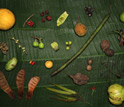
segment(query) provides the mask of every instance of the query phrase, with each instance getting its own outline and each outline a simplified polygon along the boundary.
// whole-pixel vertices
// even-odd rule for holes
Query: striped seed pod
[[[26,97],[26,99],[31,99],[33,95],[33,92],[37,85],[40,80],[41,79],[37,76],[33,77],[32,77],[29,82],[28,85],[28,91]]]
[[[14,99],[16,95],[15,94],[14,92],[10,87],[3,73],[3,72],[0,71],[0,87],[4,92],[8,94],[8,96],[12,99]]]
[[[24,87],[25,75],[25,71],[26,70],[22,69],[18,72],[16,79],[16,84],[18,88],[18,98],[22,98],[24,95]]]

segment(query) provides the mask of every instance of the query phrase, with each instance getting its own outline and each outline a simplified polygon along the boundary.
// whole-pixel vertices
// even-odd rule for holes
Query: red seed
[[[45,22],[45,18],[42,18],[41,22],[44,23]]]
[[[44,12],[47,14],[49,14],[49,11],[47,10]]]
[[[42,18],[44,16],[44,12],[41,12],[40,16],[41,15]]]
[[[46,16],[46,19],[49,21],[53,20],[52,19],[52,17],[50,16]]]
[[[34,65],[35,63],[35,61],[31,61],[33,62],[30,64]]]

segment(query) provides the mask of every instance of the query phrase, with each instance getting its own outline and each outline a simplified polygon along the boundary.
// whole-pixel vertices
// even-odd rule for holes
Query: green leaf
[[[124,53],[123,48],[119,46],[119,42],[116,34],[110,32],[120,29],[124,30],[124,23],[121,22],[119,18],[120,14],[124,11],[123,4],[124,4],[124,0],[112,0],[112,14],[107,22],[101,30],[96,37],[86,49],[80,56],[58,75],[52,78],[49,75],[59,67],[76,52],[78,51],[85,42],[90,36],[100,22],[104,17],[109,10],[109,6],[110,2],[109,0],[34,0],[0,0],[0,8],[7,8],[13,11],[16,17],[16,22],[15,26],[11,29],[7,31],[0,31],[0,42],[6,42],[9,47],[8,55],[3,55],[0,51],[0,69],[4,74],[10,86],[15,92],[17,94],[18,90],[16,84],[16,75],[20,69],[25,69],[26,72],[25,77],[25,83],[24,96],[21,100],[17,98],[15,100],[11,100],[0,88],[0,107],[7,107],[11,106],[18,107],[35,107],[33,106],[40,107],[38,106],[47,107],[69,107],[67,106],[76,107],[85,107],[89,106],[85,103],[80,101],[67,103],[68,102],[57,101],[53,99],[48,99],[51,97],[48,90],[44,87],[50,87],[49,83],[53,83],[61,85],[69,89],[73,90],[77,92],[87,101],[93,105],[93,107],[116,107],[109,102],[108,97],[107,89],[110,85],[114,83],[118,83],[124,85],[124,75],[119,80],[114,74],[123,73],[124,67]],[[67,76],[70,74],[74,74],[77,73],[83,73],[87,75],[90,79],[87,85],[79,86],[75,85],[72,80]],[[34,91],[32,99],[28,100],[25,98],[28,88],[27,88],[30,78],[35,76],[39,76],[41,80],[38,85]],[[101,40],[110,40],[110,48],[114,50],[115,54],[113,57],[107,57],[102,51],[100,47]],[[79,22],[84,24],[87,28],[87,34],[83,37],[79,37],[75,34],[74,29],[75,24],[76,26],[77,17],[79,17]],[[17,57],[18,63],[14,69],[10,72],[5,71],[5,65],[8,60],[13,57]],[[57,27],[56,22],[59,15],[65,11],[68,11],[69,16],[62,26]],[[35,36],[43,39],[44,49],[34,48],[32,44],[34,40],[31,36]],[[47,21],[44,23],[41,22],[42,16],[41,18],[40,13],[46,11],[44,10],[49,10],[49,14],[52,18],[52,21]],[[20,44],[25,47],[28,54],[23,53],[13,41],[7,37],[14,37],[19,40]],[[91,5],[95,9],[92,17],[89,17],[85,14],[84,7],[88,7],[86,6]],[[35,15],[30,19],[35,22],[33,27],[25,25],[23,29],[23,24],[26,19],[33,14]],[[45,68],[44,63],[48,60],[53,60],[54,66],[50,69]],[[91,57],[93,60],[92,69],[90,72],[86,70],[87,62]],[[55,52],[50,45],[50,44],[55,41],[59,44],[59,51]],[[67,52],[65,42],[67,41],[72,41],[71,49]],[[92,97],[91,93],[92,93],[91,87],[95,87],[96,91]],[[35,61],[35,65],[30,65],[29,62],[30,60]],[[107,68],[106,63],[109,62]],[[112,63],[116,63],[112,66],[111,68]],[[120,106],[124,106],[124,102],[123,104]],[[100,63],[105,62],[105,64]]]

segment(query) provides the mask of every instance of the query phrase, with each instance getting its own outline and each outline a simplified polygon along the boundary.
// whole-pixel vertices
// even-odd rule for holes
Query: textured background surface
[[[122,49],[119,45],[119,43],[117,39],[117,35],[111,33],[111,31],[124,28],[124,23],[120,22],[119,16],[124,9],[123,5],[124,1],[122,0],[112,0],[112,4],[113,10],[111,16],[100,32],[99,32],[95,38],[81,55],[65,69],[59,74],[51,78],[50,74],[59,67],[78,50],[85,42],[95,29],[100,22],[102,20],[109,10],[109,0],[48,0],[34,0],[36,1],[30,0],[0,0],[0,8],[7,8],[13,11],[16,17],[16,24],[11,30],[7,31],[0,31],[0,41],[6,42],[9,47],[9,51],[8,55],[3,55],[0,51],[0,69],[5,75],[12,89],[17,93],[17,89],[15,81],[16,80],[16,76],[18,72],[22,68],[26,70],[25,89],[25,96],[27,91],[27,85],[31,77],[38,75],[41,79],[40,82],[34,92],[32,99],[27,101],[25,97],[21,100],[16,99],[11,101],[8,96],[0,89],[0,107],[6,107],[10,106],[19,107],[25,106],[24,107],[30,106],[31,107],[37,106],[48,107],[61,107],[65,106],[66,107],[70,106],[75,107],[82,107],[82,106],[86,107],[90,106],[83,102],[79,102],[67,103],[50,99],[51,96],[45,88],[50,82],[57,83],[63,85],[80,93],[83,98],[92,103],[94,107],[115,107],[110,104],[108,100],[107,89],[110,84],[115,83],[120,83],[124,86],[124,78],[118,79],[111,73],[110,74],[109,70],[111,66],[111,62],[116,63],[112,70],[113,73],[118,73],[124,70],[123,64],[124,62],[124,53]],[[79,72],[83,73],[88,75],[90,79],[89,84],[81,86],[74,85],[72,81],[68,76],[70,74],[74,74]],[[104,54],[100,48],[100,42],[105,39],[109,40],[111,45],[110,48],[115,51],[115,55],[109,58],[106,56]],[[79,37],[75,34],[73,29],[77,21],[77,17],[79,17],[79,22],[85,24],[87,28],[87,34],[83,37]],[[4,67],[6,63],[11,57],[17,57],[19,61],[15,69],[10,72],[6,72]],[[32,45],[34,39],[31,38],[31,36],[42,37],[45,45],[44,49],[33,48]],[[17,47],[15,43],[7,38],[13,36],[20,40],[21,44],[27,48],[28,55],[23,54]],[[56,26],[56,19],[65,11],[69,12],[69,17],[63,25],[59,27]],[[40,13],[45,10],[49,10],[49,13],[52,17],[52,21],[43,23],[41,23],[41,18]],[[26,25],[24,29],[22,26],[27,17],[28,17],[32,14],[36,14],[32,18],[35,24],[32,28]],[[95,9],[93,16],[89,18],[84,11],[84,7],[89,6],[87,5],[92,5]],[[87,59],[92,58],[94,62],[92,66],[93,68],[91,72],[86,72]],[[50,45],[53,41],[57,41],[59,45],[60,49],[58,52],[54,52]],[[45,68],[44,63],[47,60],[52,60],[54,63],[54,67],[49,70]],[[70,41],[70,39],[73,43],[70,50],[66,52],[65,45],[65,41]],[[90,88],[93,86],[96,87],[96,93],[92,97]],[[101,64],[102,61],[110,62],[108,68]],[[33,66],[28,64],[29,60],[33,60],[37,63]]]

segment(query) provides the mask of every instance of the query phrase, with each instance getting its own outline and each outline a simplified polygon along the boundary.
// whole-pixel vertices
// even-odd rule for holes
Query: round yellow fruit
[[[52,68],[53,66],[53,62],[51,61],[46,61],[45,63],[45,67],[48,68]]]
[[[114,100],[109,97],[109,100],[112,104],[117,105],[121,105],[123,101],[119,100]]]
[[[7,30],[11,28],[12,28],[12,27],[15,23],[15,16],[14,15],[9,9],[1,8],[0,11],[0,29],[3,30]]]

